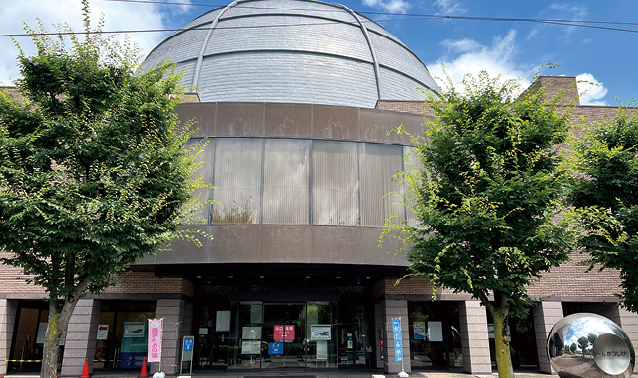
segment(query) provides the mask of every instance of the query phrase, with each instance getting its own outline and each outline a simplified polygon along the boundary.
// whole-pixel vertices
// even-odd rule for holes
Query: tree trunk
[[[42,367],[40,375],[41,378],[57,378],[57,371],[59,355],[59,346],[60,336],[67,328],[71,316],[77,304],[77,300],[87,287],[88,282],[84,281],[79,285],[71,296],[64,298],[64,302],[60,311],[57,297],[51,295],[49,299],[49,316],[48,323],[43,350],[43,358]]]
[[[495,355],[499,378],[514,378],[513,365],[511,360],[509,334],[507,328],[507,323],[502,315],[498,316],[499,315],[492,314],[494,321],[495,352]]]

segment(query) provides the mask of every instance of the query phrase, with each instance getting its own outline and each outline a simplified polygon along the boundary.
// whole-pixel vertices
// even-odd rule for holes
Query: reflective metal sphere
[[[635,353],[629,338],[617,324],[602,316],[589,313],[579,313],[565,317],[556,324],[549,334],[547,344],[549,359],[552,366],[561,378],[578,378],[621,377],[629,378],[633,371],[635,363]]]

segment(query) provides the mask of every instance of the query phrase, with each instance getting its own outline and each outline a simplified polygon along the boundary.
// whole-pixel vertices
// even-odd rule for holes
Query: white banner
[[[162,319],[149,319],[149,329],[148,352],[148,362],[161,362],[162,335]]]

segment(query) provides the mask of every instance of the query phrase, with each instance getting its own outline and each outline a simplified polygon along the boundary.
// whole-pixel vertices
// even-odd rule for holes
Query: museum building
[[[343,6],[308,0],[244,0],[207,12],[161,42],[148,56],[143,69],[159,59],[170,58],[183,73],[183,83],[193,91],[177,109],[181,121],[194,120],[197,131],[190,143],[206,142],[200,157],[205,181],[214,187],[198,193],[202,201],[213,200],[220,204],[204,207],[200,216],[208,222],[200,227],[215,237],[200,247],[177,242],[172,249],[140,262],[103,294],[81,298],[62,341],[61,376],[79,376],[86,357],[93,372],[140,369],[147,352],[148,319],[162,318],[164,326],[161,370],[171,375],[179,372],[183,336],[194,336],[193,368],[251,372],[289,372],[374,368],[387,373],[425,369],[449,369],[472,374],[490,373],[495,365],[492,323],[485,309],[467,295],[441,289],[433,302],[431,282],[423,278],[407,278],[396,284],[409,266],[404,255],[394,253],[401,241],[388,238],[380,248],[379,237],[386,218],[392,214],[415,222],[400,197],[386,194],[405,190],[391,179],[397,171],[410,168],[412,147],[408,137],[387,133],[401,124],[414,135],[422,131],[424,93],[437,86],[427,68],[407,46],[370,19]],[[575,252],[570,262],[551,271],[529,290],[532,297],[547,298],[535,306],[526,320],[510,320],[514,368],[551,372],[546,350],[546,338],[553,325],[563,317],[576,312],[591,312],[606,316],[621,326],[634,342],[638,342],[638,317],[614,306],[619,282],[618,272],[585,273],[586,267],[577,264],[586,257]],[[39,370],[48,313],[44,289],[26,284],[20,270],[0,265],[0,375]],[[575,106],[573,120],[600,120],[613,114],[613,107]],[[550,93],[567,88],[575,78],[543,76],[533,86],[545,86]],[[401,317],[404,362],[396,362],[391,323]],[[566,97],[576,97],[574,86]]]

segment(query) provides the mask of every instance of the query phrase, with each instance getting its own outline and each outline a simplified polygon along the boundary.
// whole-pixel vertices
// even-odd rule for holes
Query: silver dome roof
[[[309,0],[238,0],[225,7],[207,12],[164,40],[149,54],[142,68],[147,67],[158,59],[170,58],[183,72],[183,85],[197,88],[202,102],[261,102],[308,103],[373,108],[378,99],[397,100],[423,100],[425,96],[420,89],[432,88],[436,85],[427,68],[414,53],[399,40],[373,21],[341,5]]]

